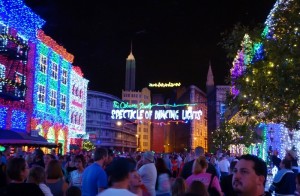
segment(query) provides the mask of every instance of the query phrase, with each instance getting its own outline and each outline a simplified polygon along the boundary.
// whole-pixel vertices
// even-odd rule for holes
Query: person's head
[[[216,165],[216,159],[213,155],[210,159],[210,163],[214,165],[215,163]]]
[[[264,192],[264,186],[266,181],[267,173],[267,168],[266,164],[263,160],[258,157],[254,155],[246,154],[248,155],[242,155],[239,160],[236,164],[233,172],[232,185],[235,192],[239,195],[254,195],[263,194]]]
[[[113,150],[109,149],[108,150],[108,157],[106,163],[106,164],[110,164],[113,160],[115,156]]]
[[[112,169],[111,173],[110,178],[113,184],[117,182],[124,182],[127,180],[129,186],[129,174],[133,169],[135,166],[134,164],[133,166],[127,158],[120,158],[118,159],[113,160],[111,164],[112,168]]]
[[[40,149],[35,149],[32,155],[33,155],[33,159],[36,161],[41,160],[43,160],[44,154],[44,152]]]
[[[81,196],[82,194],[80,188],[75,186],[71,186],[67,189],[66,194],[66,196]]]
[[[181,177],[177,177],[174,181],[171,188],[172,192],[172,196],[180,196],[184,195],[184,194],[186,191],[186,185],[185,180]]]
[[[200,146],[197,146],[195,149],[195,157],[204,156],[204,148]]]
[[[280,168],[283,169],[283,168],[288,169],[292,169],[292,164],[291,160],[285,159],[283,159],[280,163]]]
[[[45,169],[43,167],[39,166],[33,166],[30,170],[29,172],[28,181],[30,183],[40,184],[41,183],[45,183],[46,175]]]
[[[136,170],[132,170],[130,173],[129,178],[129,186],[132,187],[140,187],[142,185],[142,181],[140,176]]]
[[[147,151],[143,153],[143,162],[146,163],[153,163],[154,161],[154,153],[151,151]]]
[[[207,193],[207,188],[205,186],[202,182],[198,180],[194,180],[191,184],[190,187],[189,187],[187,192],[192,194],[204,196],[209,196],[208,191]]]
[[[85,164],[85,159],[83,155],[81,153],[80,155],[76,155],[74,160],[75,162],[75,167],[78,169],[83,169],[84,168],[86,163]]]
[[[48,165],[51,160],[55,160],[55,156],[51,154],[45,154],[43,157],[44,162],[46,166]]]
[[[47,179],[58,179],[63,177],[63,175],[60,162],[57,160],[51,160],[49,163],[47,169],[46,167],[46,171]]]
[[[198,157],[197,159],[195,159],[193,164],[192,171],[193,174],[197,174],[205,172],[208,166],[208,164],[205,157],[203,156]]]
[[[94,161],[99,161],[101,160],[106,161],[106,160],[108,156],[108,152],[106,148],[99,147],[95,149],[94,156]]]
[[[16,157],[9,159],[7,165],[7,170],[6,170],[8,177],[12,180],[19,182],[23,182],[27,177],[29,172],[29,168],[24,158]]]
[[[164,162],[163,158],[157,158],[156,161],[156,168],[159,173],[165,172],[167,169],[167,167],[165,161]]]

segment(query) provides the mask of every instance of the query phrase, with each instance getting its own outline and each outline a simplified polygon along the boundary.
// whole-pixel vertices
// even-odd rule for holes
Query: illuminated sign
[[[181,86],[181,83],[180,82],[176,83],[168,82],[170,83],[164,83],[158,82],[160,83],[149,83],[149,87],[156,87],[160,88],[173,87],[177,87]]]
[[[146,105],[142,103],[136,104],[129,104],[124,102],[120,102],[114,101],[113,104],[114,109],[111,112],[111,118],[114,119],[122,119],[141,120],[146,119],[165,120],[200,120],[200,119],[202,115],[202,110],[193,110],[191,106],[188,110],[168,109],[161,110],[163,109],[152,110],[150,109],[154,106],[164,106],[165,108],[176,107],[185,106],[196,105],[194,104],[185,104],[175,105],[177,104],[171,105],[167,104],[161,105],[157,104],[151,105],[153,104],[146,104]]]

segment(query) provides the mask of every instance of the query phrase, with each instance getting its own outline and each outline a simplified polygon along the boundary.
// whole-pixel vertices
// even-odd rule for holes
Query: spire
[[[127,60],[135,60],[135,59],[132,53],[132,40],[131,43],[131,48],[129,56],[128,55]]]
[[[215,88],[214,83],[214,79],[211,67],[211,63],[209,60],[209,67],[207,76],[206,87],[206,93],[208,97],[212,92],[213,92]]]
[[[206,86],[214,86],[214,78],[211,67],[211,61],[209,61],[209,67],[207,77]]]

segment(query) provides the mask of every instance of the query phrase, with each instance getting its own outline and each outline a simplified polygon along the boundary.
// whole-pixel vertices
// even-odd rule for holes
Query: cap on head
[[[154,153],[151,151],[146,151],[143,155],[144,158],[152,162],[154,161]]]

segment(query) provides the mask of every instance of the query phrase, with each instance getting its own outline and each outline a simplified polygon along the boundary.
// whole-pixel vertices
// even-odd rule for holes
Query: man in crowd
[[[229,175],[229,169],[230,165],[229,161],[228,161],[225,153],[224,153],[221,158],[221,160],[218,164],[219,168],[220,168],[221,176],[221,182],[223,177],[224,179],[224,177]]]
[[[154,163],[154,153],[151,151],[147,151],[143,154],[142,163],[143,164],[138,170],[138,172],[141,177],[142,181],[146,188],[148,192],[149,192],[151,196],[156,196],[155,187],[157,176],[157,172],[156,167]]]
[[[111,171],[110,177],[112,182],[112,186],[109,188],[100,193],[98,196],[106,196],[117,195],[130,196],[134,196],[137,194],[132,193],[128,190],[129,184],[129,177],[130,171],[132,171],[135,165],[130,163],[128,159],[126,158],[120,158],[113,161],[112,160],[111,166],[112,170]]]
[[[187,179],[192,173],[192,169],[195,158],[196,159],[201,156],[204,156],[204,151],[203,147],[199,146],[195,148],[195,155],[194,159],[184,164],[182,171],[180,175],[182,177],[185,179]],[[210,163],[208,163],[208,167],[206,171],[208,173],[210,173],[216,176],[217,176],[217,173],[215,167]]]
[[[94,160],[95,162],[86,168],[83,174],[82,179],[82,196],[95,196],[106,188],[107,188],[107,175],[103,168],[104,164],[105,164],[108,157],[108,152],[106,148],[96,148],[95,152],[94,153]]]
[[[248,155],[243,155],[241,156],[239,161],[237,162],[233,171],[233,176],[232,183],[233,189],[237,196],[264,196],[271,195],[271,194],[267,192],[265,194],[265,186],[267,174],[267,166],[265,162],[261,159],[258,157],[254,155],[246,154]]]

